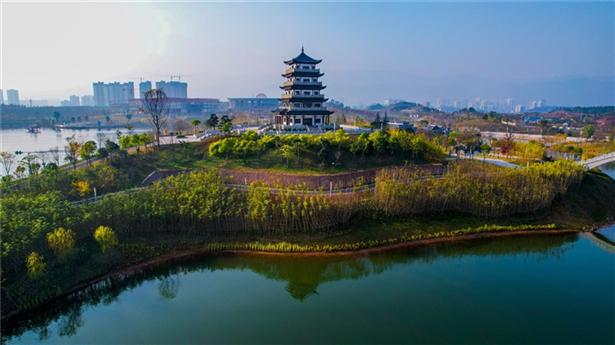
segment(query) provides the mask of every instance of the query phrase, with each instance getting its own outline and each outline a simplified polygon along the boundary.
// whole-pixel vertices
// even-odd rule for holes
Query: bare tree
[[[2,151],[4,152],[0,152],[0,162],[2,165],[4,169],[5,173],[6,176],[10,175],[12,168],[16,161],[15,159],[15,155],[12,153]]]
[[[144,112],[150,115],[150,121],[155,129],[155,137],[158,149],[160,147],[160,137],[162,128],[166,126],[168,112],[167,97],[164,91],[159,89],[153,89],[144,93],[143,106]]]
[[[58,147],[56,146],[50,150],[50,153],[52,162],[56,164],[56,166],[59,166],[60,164],[60,151]]]

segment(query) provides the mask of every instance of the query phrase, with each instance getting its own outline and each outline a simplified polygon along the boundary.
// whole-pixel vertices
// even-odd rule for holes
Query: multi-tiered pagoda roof
[[[327,110],[323,105],[327,100],[324,96],[321,91],[326,88],[319,79],[324,74],[315,66],[323,61],[315,59],[307,55],[302,47],[301,53],[292,59],[283,62],[289,66],[282,75],[286,80],[280,87],[284,92],[281,97],[282,107],[276,111],[275,121],[276,127],[297,126],[312,126],[323,127],[329,124],[329,115],[333,113]]]

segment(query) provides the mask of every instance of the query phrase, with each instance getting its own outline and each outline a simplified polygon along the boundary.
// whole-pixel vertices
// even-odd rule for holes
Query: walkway
[[[611,162],[615,162],[615,151],[609,153],[594,157],[595,158],[588,159],[580,162],[580,164],[584,165],[587,169],[592,169],[597,167]]]

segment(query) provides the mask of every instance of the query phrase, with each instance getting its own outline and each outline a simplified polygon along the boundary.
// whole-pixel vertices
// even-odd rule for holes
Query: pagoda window
[[[309,95],[312,93],[309,91],[304,91],[303,94],[305,95]]]
[[[301,119],[299,118],[294,118],[294,123],[296,124],[300,124],[301,123]]]
[[[319,91],[314,91],[314,95],[318,95],[319,93]]]
[[[316,103],[315,102],[314,107],[320,108],[321,104],[320,103]]]
[[[313,78],[312,80],[313,82],[317,82],[318,81],[317,78]]]
[[[321,118],[315,118],[314,121],[314,123],[321,123]]]
[[[299,108],[301,107],[301,103],[294,103],[293,106]]]

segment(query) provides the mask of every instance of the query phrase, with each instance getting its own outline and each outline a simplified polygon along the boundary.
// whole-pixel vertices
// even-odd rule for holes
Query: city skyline
[[[327,84],[330,97],[351,105],[367,105],[388,98],[397,98],[418,102],[441,99],[515,99],[521,104],[544,98],[554,105],[612,105],[615,92],[614,61],[613,4],[539,3],[507,4],[304,4],[180,4],[35,4],[3,4],[3,67],[2,89],[19,89],[23,99],[65,99],[70,95],[91,94],[91,82],[100,80],[138,83],[140,78],[153,81],[179,74],[190,84],[189,97],[221,98],[251,96],[261,92],[275,96],[280,79],[278,67],[281,60],[294,54],[304,44],[307,53],[325,59],[323,66],[328,72]],[[288,16],[297,11],[308,11],[320,8],[318,17],[289,20]],[[112,24],[101,20],[105,13],[126,13],[130,20],[120,18]],[[40,49],[53,52],[48,59],[40,60]],[[55,15],[75,17],[67,22],[57,21]],[[37,42],[31,45],[23,45],[27,41]],[[280,36],[281,27],[287,32]],[[47,25],[52,18],[55,25]],[[97,29],[103,23],[105,30]]]

